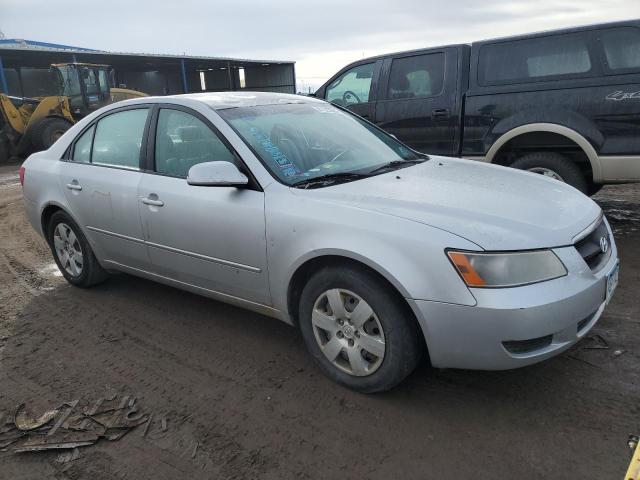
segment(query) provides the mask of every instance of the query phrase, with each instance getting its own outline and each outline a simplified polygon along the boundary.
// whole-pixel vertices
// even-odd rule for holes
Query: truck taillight
[[[21,166],[19,170],[19,176],[21,185],[24,186],[25,172],[25,167],[23,166]]]

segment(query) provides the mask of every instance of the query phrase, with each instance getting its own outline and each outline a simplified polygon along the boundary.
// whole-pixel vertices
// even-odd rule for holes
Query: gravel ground
[[[103,442],[80,450],[79,459],[60,464],[56,453],[0,454],[0,478],[22,479],[205,478],[235,479],[342,478],[408,479],[509,478],[599,479],[622,478],[628,464],[627,435],[640,429],[640,185],[607,187],[595,198],[605,210],[615,230],[621,261],[620,285],[610,306],[589,337],[565,354],[537,365],[509,372],[482,372],[421,368],[393,392],[370,396],[355,394],[330,382],[311,364],[296,330],[278,321],[148,281],[120,274],[94,289],[84,290],[66,285],[55,267],[46,244],[31,230],[24,215],[15,166],[0,168],[0,412],[10,412],[22,401],[38,412],[75,399],[90,402],[113,391],[137,396],[139,404],[157,419],[167,417],[166,432],[155,419],[145,438],[138,429],[116,442]],[[609,348],[593,350],[598,334]]]

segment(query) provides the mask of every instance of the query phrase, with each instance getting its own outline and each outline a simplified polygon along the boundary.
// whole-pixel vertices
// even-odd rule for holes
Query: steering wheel
[[[343,93],[343,101],[346,105],[350,103],[348,99],[349,96],[354,98],[357,102],[350,102],[353,103],[362,103],[359,97],[352,91],[348,90]]]

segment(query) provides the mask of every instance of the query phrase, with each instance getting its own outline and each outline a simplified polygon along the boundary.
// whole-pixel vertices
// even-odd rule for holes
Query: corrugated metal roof
[[[0,42],[0,50],[17,50],[58,52],[73,53],[85,53],[95,55],[111,55],[135,57],[177,59],[209,61],[214,60],[253,63],[286,64],[292,64],[296,62],[288,60],[262,60],[238,58],[182,55],[145,53],[123,52],[116,52],[64,45],[30,40],[16,39],[2,39]]]

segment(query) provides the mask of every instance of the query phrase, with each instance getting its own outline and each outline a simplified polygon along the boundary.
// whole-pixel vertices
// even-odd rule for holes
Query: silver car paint
[[[41,219],[44,208],[53,204],[67,211],[79,223],[103,265],[232,303],[293,323],[296,311],[288,311],[289,284],[295,272],[309,260],[328,255],[344,257],[362,262],[382,275],[406,298],[421,325],[434,364],[441,367],[484,368],[510,368],[540,360],[567,348],[587,332],[602,311],[604,275],[618,258],[614,243],[608,267],[593,275],[571,245],[573,239],[602,213],[593,201],[562,183],[510,169],[463,160],[435,157],[423,164],[367,179],[320,189],[296,190],[276,182],[260,161],[210,106],[220,99],[260,98],[260,94],[233,93],[136,99],[108,106],[75,125],[47,151],[32,155],[26,162],[25,205],[30,222],[42,234]],[[226,187],[189,187],[185,180],[167,179],[166,186],[154,175],[87,164],[82,168],[100,170],[94,183],[93,176],[64,168],[76,165],[59,160],[75,136],[96,116],[127,104],[168,103],[190,107],[210,120],[234,147],[263,189],[263,193]],[[509,250],[552,247],[569,269],[568,276],[539,284],[507,289],[468,289],[445,257],[445,247],[467,250]],[[164,207],[175,208],[180,230],[174,233],[148,223],[155,212],[140,200],[162,188],[166,199]],[[509,355],[499,342],[542,336],[554,333],[554,342],[551,349],[526,358]],[[81,192],[85,198],[124,195],[128,202],[102,204],[99,215],[81,209],[66,189],[66,182],[91,178]],[[248,214],[241,222],[208,215],[204,200],[235,209],[230,215]],[[93,223],[109,227],[109,241],[102,243],[102,233],[86,228]],[[575,326],[589,312],[596,312],[587,328],[578,333]],[[117,177],[129,174],[131,191],[116,190],[123,184]],[[138,230],[127,215],[129,209],[143,217]],[[314,99],[283,95],[285,101],[323,102]],[[183,213],[188,209],[198,225],[190,224]],[[116,241],[120,243],[121,253],[113,252]]]

